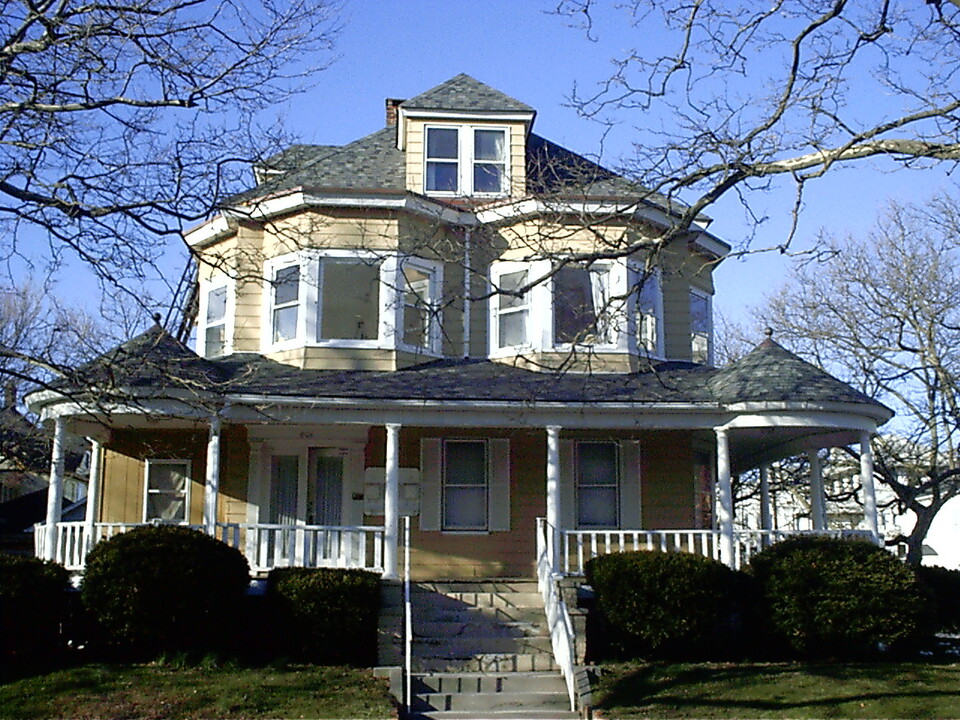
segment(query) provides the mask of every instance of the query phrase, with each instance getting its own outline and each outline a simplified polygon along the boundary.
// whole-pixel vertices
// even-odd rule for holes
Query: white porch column
[[[874,462],[871,441],[871,433],[867,431],[862,431],[859,438],[860,450],[860,472],[864,495],[864,515],[866,523],[876,542],[880,544],[878,517],[874,476]]]
[[[760,526],[762,530],[769,531],[773,529],[772,524],[771,499],[770,495],[769,478],[770,470],[769,465],[764,464],[759,467],[760,481]],[[763,544],[765,544],[769,538],[765,538]]]
[[[49,560],[56,559],[57,525],[61,520],[62,508],[65,450],[65,438],[66,430],[65,421],[61,416],[55,420],[49,479],[43,558]]]
[[[717,505],[719,530],[721,535],[721,559],[728,567],[735,568],[733,518],[733,501],[729,449],[728,431],[724,428],[716,428],[717,444],[718,501]]]
[[[547,426],[546,505],[546,517],[550,532],[549,540],[552,544],[551,551],[551,559],[554,572],[560,572],[561,568],[560,559],[561,532],[560,525],[560,442],[559,438],[561,426]]]
[[[217,510],[219,491],[220,465],[220,450],[221,420],[218,414],[211,417],[208,439],[204,493],[203,522],[206,532],[214,537],[216,532]]]
[[[89,438],[91,446],[85,516],[84,540],[85,542],[84,553],[89,552],[95,543],[95,524],[99,514],[101,474],[102,452],[102,445],[96,440]]]
[[[826,530],[826,519],[825,496],[821,464],[817,449],[807,451],[810,467],[811,518],[814,530]]]
[[[384,547],[383,551],[384,573],[383,578],[388,579],[395,579],[399,578],[398,565],[399,525],[399,437],[401,424],[386,424],[386,441],[384,511]]]

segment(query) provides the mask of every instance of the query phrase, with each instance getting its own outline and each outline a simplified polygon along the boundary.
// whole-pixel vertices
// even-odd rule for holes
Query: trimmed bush
[[[97,544],[89,555],[81,592],[83,601],[104,629],[112,641],[142,657],[155,657],[158,653],[213,652],[228,649],[231,634],[239,631],[234,622],[241,600],[249,585],[249,569],[246,559],[240,552],[213,538],[185,527],[161,525],[137,528]]]
[[[960,633],[960,570],[953,570],[937,566],[921,566],[914,569],[918,577],[935,605],[936,632],[953,633]]]
[[[268,606],[276,624],[279,652],[297,660],[322,664],[345,664],[364,667],[376,664],[378,622],[380,602],[379,575],[362,570],[335,569],[278,568],[269,573],[267,587]]]
[[[868,656],[882,648],[919,639],[926,632],[925,621],[930,612],[929,603],[913,571],[887,551],[868,542],[817,537],[795,537],[774,545],[753,557],[749,569],[759,587],[761,617],[771,634],[796,653],[809,658],[856,658]]]
[[[698,659],[731,651],[741,595],[749,595],[742,576],[713,559],[682,552],[667,553],[642,551],[607,555],[591,559],[586,566],[586,578],[595,591],[597,607],[603,619],[608,647],[608,655],[617,658],[677,658]]]
[[[60,630],[66,604],[66,594],[69,584],[69,573],[65,568],[56,563],[35,558],[0,554],[0,654],[31,660],[49,657],[64,649]]]

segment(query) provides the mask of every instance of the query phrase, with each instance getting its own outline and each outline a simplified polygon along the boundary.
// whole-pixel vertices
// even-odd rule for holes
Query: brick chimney
[[[389,127],[394,127],[397,125],[398,117],[398,110],[399,106],[405,99],[390,98],[385,99],[386,113],[386,125]]]

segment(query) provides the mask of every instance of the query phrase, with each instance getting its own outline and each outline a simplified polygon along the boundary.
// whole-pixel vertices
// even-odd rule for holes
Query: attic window
[[[426,127],[425,171],[424,192],[457,195],[498,195],[504,193],[507,186],[507,129],[501,128],[454,127]]]

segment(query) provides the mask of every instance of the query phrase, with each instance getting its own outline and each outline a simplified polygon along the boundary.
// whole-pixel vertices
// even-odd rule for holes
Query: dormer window
[[[426,127],[425,170],[424,190],[428,193],[458,195],[499,195],[505,192],[507,185],[507,130],[503,128],[485,128],[469,126]]]

